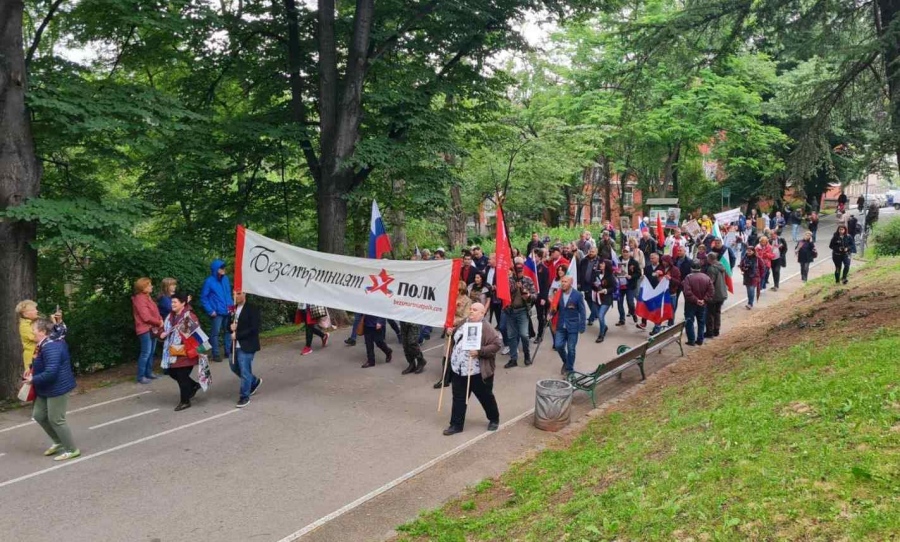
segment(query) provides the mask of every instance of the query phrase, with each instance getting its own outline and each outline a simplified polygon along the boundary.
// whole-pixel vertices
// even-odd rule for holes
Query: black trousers
[[[387,319],[386,321],[387,323],[399,338],[401,335],[401,330],[397,322],[393,320]]]
[[[364,327],[364,335],[366,348],[367,362],[371,362],[374,363],[375,359],[374,347],[376,346],[387,355],[391,354],[392,350],[387,346],[384,340],[385,334],[384,328],[380,329],[380,330],[373,327]]]
[[[496,399],[493,393],[493,376],[483,380],[481,374],[471,376],[470,392],[476,396],[483,408],[489,422],[499,423],[499,412]],[[453,398],[450,425],[463,430],[467,410],[466,395],[467,377],[452,372],[452,394]]]
[[[774,283],[774,287],[778,288],[780,284],[780,279],[781,265],[773,261],[771,271],[772,269],[772,274]]]
[[[183,403],[189,402],[192,395],[199,384],[190,377],[194,366],[189,366],[187,367],[171,368],[167,370],[167,374],[178,383],[180,394],[180,402]]]
[[[802,262],[800,263],[801,275],[801,280],[805,282],[808,280],[808,274],[810,266],[810,262]]]
[[[707,305],[706,324],[706,329],[705,336],[715,336],[719,334],[721,323],[721,313],[723,305],[723,302],[710,301]]]
[[[833,253],[832,257],[835,268],[834,276],[837,283],[841,279],[846,280],[848,275],[851,262],[849,254],[839,255],[834,255]]]
[[[489,305],[489,313],[488,322],[491,322],[492,318],[495,326],[499,325],[501,315],[502,305],[501,303],[494,303],[492,300]]]
[[[324,332],[319,329],[317,325],[305,324],[306,329],[305,332],[305,347],[311,347],[312,340],[314,335],[319,337],[324,338]]]
[[[542,339],[547,322],[547,315],[549,307],[549,301],[542,297],[540,297],[535,305],[538,325],[537,337]],[[541,301],[543,301],[544,305],[541,305]]]

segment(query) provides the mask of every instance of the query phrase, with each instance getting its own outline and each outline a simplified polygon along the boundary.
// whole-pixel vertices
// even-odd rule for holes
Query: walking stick
[[[452,333],[447,335],[446,342],[444,360],[442,372],[441,385],[441,390],[439,396],[438,412],[441,412],[442,407],[442,403],[444,388],[444,384],[446,377],[446,373],[448,369],[449,361],[449,353]]]
[[[472,363],[472,357],[470,352],[468,359],[467,366],[467,374],[466,397],[466,405],[468,405],[470,392],[471,377]]]

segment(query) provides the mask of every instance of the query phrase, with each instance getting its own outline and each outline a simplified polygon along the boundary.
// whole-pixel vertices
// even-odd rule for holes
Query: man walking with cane
[[[473,303],[470,309],[468,323],[481,323],[481,348],[477,350],[465,350],[463,332],[465,328],[465,322],[452,331],[450,349],[449,366],[444,368],[451,371],[452,391],[452,406],[450,424],[442,433],[447,436],[462,432],[464,426],[469,392],[474,393],[483,407],[489,422],[488,431],[496,431],[499,426],[499,412],[496,400],[492,390],[495,367],[495,357],[502,347],[502,340],[500,335],[491,325],[484,325],[485,306],[480,303]]]

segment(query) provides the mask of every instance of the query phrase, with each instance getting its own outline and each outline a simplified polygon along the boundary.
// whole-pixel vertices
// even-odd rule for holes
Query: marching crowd
[[[603,342],[609,332],[608,313],[615,312],[615,326],[626,326],[629,320],[639,331],[647,330],[648,320],[639,316],[636,304],[643,279],[654,289],[666,278],[672,305],[676,310],[682,299],[688,345],[697,346],[720,335],[722,306],[730,294],[733,270],[740,270],[746,290],[748,311],[769,286],[777,292],[790,249],[782,233],[789,225],[802,280],[807,281],[810,263],[818,257],[815,244],[819,220],[817,214],[786,210],[761,217],[755,210],[720,228],[705,215],[698,219],[695,236],[677,226],[656,229],[644,218],[635,231],[618,232],[607,221],[598,240],[586,229],[575,242],[563,242],[533,233],[523,253],[512,247],[513,264],[509,272],[509,302],[504,305],[499,294],[496,254],[486,254],[479,246],[463,249],[453,327],[441,331],[443,339],[449,335],[441,378],[433,387],[452,387],[451,425],[443,432],[448,436],[463,431],[467,397],[473,392],[484,408],[492,431],[499,426],[499,411],[492,391],[497,354],[509,356],[505,369],[531,365],[548,329],[561,363],[561,374],[573,373],[578,337],[597,322],[596,342]],[[180,396],[176,412],[190,407],[192,398],[210,383],[209,359],[221,363],[223,352],[240,383],[237,407],[247,406],[263,380],[253,374],[253,358],[259,349],[260,313],[242,292],[233,292],[223,260],[214,260],[200,295],[200,304],[212,323],[209,336],[201,328],[190,296],[180,291],[176,279],[165,278],[155,299],[150,278],[135,280],[132,302],[136,336],[140,345],[136,381],[144,385],[156,379],[152,364],[158,343],[162,341],[161,370],[178,383]],[[64,460],[80,456],[65,419],[68,395],[76,386],[66,339],[66,328],[58,308],[50,318],[40,318],[35,301],[24,300],[15,308],[20,319],[27,400],[34,400],[34,418],[53,441],[45,455]],[[401,374],[422,373],[426,364],[420,345],[431,337],[432,328],[358,313],[345,344],[353,347],[361,334],[367,347],[364,368],[374,367],[376,347],[391,361],[393,352],[384,339],[387,326],[393,330],[408,362]],[[836,282],[847,283],[856,225],[842,221],[830,242]],[[324,348],[329,342],[326,308],[300,305],[298,321],[305,324],[305,345],[300,355],[312,354],[312,338],[318,335]],[[466,352],[462,347],[462,325],[467,322],[484,322],[481,349]],[[415,251],[414,260],[446,259],[445,249]],[[674,316],[666,322],[654,322],[651,335],[674,323]],[[198,381],[190,375],[198,365]]]

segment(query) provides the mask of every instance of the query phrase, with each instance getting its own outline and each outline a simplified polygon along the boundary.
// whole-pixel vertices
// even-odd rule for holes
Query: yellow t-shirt
[[[36,346],[35,336],[32,330],[32,321],[25,318],[20,318],[19,327],[20,335],[23,346],[23,355],[24,367],[26,371],[31,366]]]

